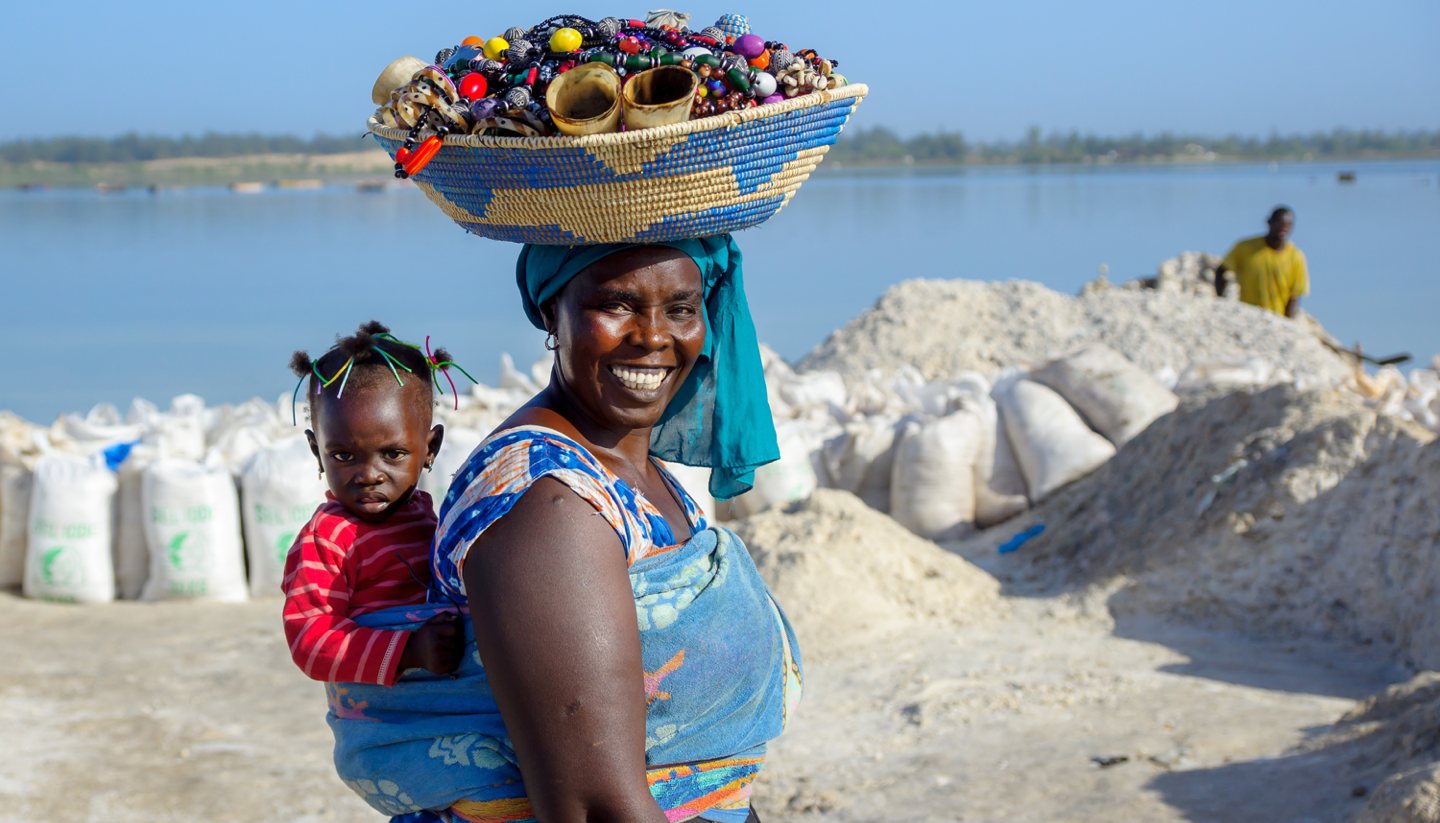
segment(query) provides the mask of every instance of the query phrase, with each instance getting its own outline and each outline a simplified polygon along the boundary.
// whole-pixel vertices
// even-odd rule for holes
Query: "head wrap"
[[[701,354],[652,433],[650,452],[662,460],[711,468],[710,491],[716,499],[728,499],[750,489],[756,468],[780,458],[767,394],[756,334],[743,289],[741,252],[729,234],[659,243],[688,255],[700,269],[708,330]],[[540,307],[559,294],[577,274],[609,255],[645,244],[613,244],[578,246],[547,246],[526,244],[517,260],[517,280],[527,316],[536,328],[545,329]]]

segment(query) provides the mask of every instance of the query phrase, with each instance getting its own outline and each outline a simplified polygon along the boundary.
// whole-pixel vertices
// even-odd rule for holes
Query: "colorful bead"
[[[776,78],[772,75],[762,71],[754,73],[751,85],[756,96],[763,99],[772,95],[776,92],[778,85]]]
[[[442,142],[440,138],[432,135],[426,138],[418,148],[414,150],[404,163],[403,169],[407,176],[412,176],[424,168],[441,148]]]
[[[596,24],[596,35],[607,40],[613,38],[618,35],[622,28],[621,20],[611,17],[605,17]]]
[[[472,72],[463,76],[459,84],[459,94],[468,100],[475,100],[483,98],[488,88],[488,83],[484,75],[478,72]]]
[[[526,36],[526,31],[518,26],[507,29],[502,36],[508,41],[523,40]]]
[[[769,67],[771,57],[769,50],[764,50],[759,55],[752,58],[748,61],[750,66],[758,70],[763,71]]]
[[[777,74],[783,72],[796,62],[797,59],[793,53],[783,48],[771,51],[769,71]]]
[[[530,52],[533,47],[530,42],[523,40],[510,41],[510,45],[506,52],[506,58],[509,63],[516,66],[525,64],[528,61]]]
[[[648,55],[629,55],[624,62],[624,67],[626,71],[631,73],[643,71],[653,67],[656,63],[655,59]]]
[[[756,58],[765,51],[764,39],[750,32],[737,37],[732,46],[734,53],[748,59]]]
[[[551,37],[549,43],[550,51],[555,52],[566,53],[580,50],[583,40],[583,36],[579,31],[573,28],[566,27],[557,30]]]
[[[444,66],[457,51],[456,47],[447,47],[437,52],[435,56],[434,64]]]
[[[761,103],[768,105],[769,104],[784,102],[786,99],[785,95],[781,94],[772,94],[762,99]]]
[[[727,85],[736,92],[749,93],[751,86],[746,71],[738,68],[726,72]]]
[[[703,29],[700,34],[718,43],[725,43],[725,32],[717,26],[710,26]]]
[[[618,44],[620,51],[632,55],[637,54],[641,49],[641,43],[637,37],[630,35],[621,39]]]
[[[714,25],[726,36],[731,39],[737,38],[751,32],[748,19],[745,15],[730,13],[721,16]]]
[[[692,46],[684,50],[682,54],[686,57],[693,59],[703,56],[713,56],[711,50],[703,46]]]
[[[503,57],[510,47],[509,41],[502,37],[494,37],[486,42],[483,51],[485,57],[494,60],[499,60]]]
[[[461,41],[461,45],[470,46],[476,46],[483,45],[483,39],[475,35],[471,35],[466,37]]]
[[[495,115],[496,111],[500,105],[500,101],[493,98],[485,98],[474,101],[471,105],[469,110],[471,115],[474,120],[479,121],[487,119]]]
[[[532,100],[532,94],[530,89],[526,86],[516,86],[506,91],[503,97],[504,101],[513,108],[524,108],[528,106]]]
[[[726,85],[722,80],[716,79],[712,79],[706,83],[710,93],[717,97],[723,97],[729,91]]]

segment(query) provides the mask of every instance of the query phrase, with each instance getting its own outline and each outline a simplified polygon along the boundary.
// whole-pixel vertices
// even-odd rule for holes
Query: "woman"
[[[747,798],[768,741],[779,733],[798,694],[800,665],[790,630],[737,538],[711,526],[688,495],[652,456],[712,467],[711,491],[723,499],[747,489],[755,468],[778,457],[755,336],[743,295],[739,251],[729,235],[653,246],[525,247],[516,268],[527,315],[546,335],[556,358],[549,385],[494,432],[458,473],[442,509],[435,555],[437,593],[469,608],[485,686],[479,697],[497,707],[504,729],[492,729],[483,751],[494,765],[495,783],[470,792],[447,813],[458,820],[754,820]]]

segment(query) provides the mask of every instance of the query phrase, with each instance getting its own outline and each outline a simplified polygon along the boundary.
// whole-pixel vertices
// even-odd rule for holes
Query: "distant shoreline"
[[[364,188],[393,183],[393,160],[378,148],[370,150],[328,154],[262,154],[218,158],[192,157],[124,163],[0,163],[0,189],[94,188],[104,193],[132,188],[159,189],[202,186],[228,186],[243,192],[259,187],[304,188],[320,185],[356,184]],[[1288,164],[1309,163],[1337,164],[1398,161],[1440,161],[1440,154],[1417,153],[1376,156],[1271,158],[1196,156],[1149,157],[1124,160],[1090,159],[1074,162],[969,161],[965,162],[873,161],[833,156],[821,168],[821,172],[942,172],[948,170],[1020,168],[1106,168],[1180,166],[1226,166],[1275,162]]]

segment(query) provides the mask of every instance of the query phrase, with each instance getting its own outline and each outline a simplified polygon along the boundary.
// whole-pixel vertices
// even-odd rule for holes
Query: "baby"
[[[437,522],[430,496],[415,489],[422,469],[430,469],[443,440],[443,426],[433,424],[432,371],[444,368],[450,357],[438,349],[431,357],[393,337],[384,325],[371,321],[316,360],[297,350],[291,368],[306,382],[312,428],[305,433],[329,487],[327,498],[297,537],[288,554],[282,587],[285,595],[283,623],[293,660],[307,676],[319,681],[393,685],[402,671],[418,667],[440,675],[455,671],[462,653],[463,630],[457,613],[442,612],[414,631],[373,629],[357,625],[351,618],[389,607],[424,604],[430,575],[430,549]]]

